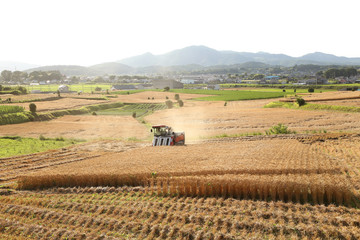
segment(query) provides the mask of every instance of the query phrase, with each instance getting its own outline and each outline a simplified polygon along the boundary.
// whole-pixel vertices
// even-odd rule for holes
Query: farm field
[[[181,108],[163,109],[166,96],[173,101],[176,92],[143,92],[123,95],[103,101],[131,103],[117,108],[98,111],[98,115],[67,115],[50,121],[25,123],[0,126],[0,134],[39,138],[39,136],[85,139],[89,142],[33,154],[0,158],[0,239],[334,239],[360,239],[360,142],[358,113],[349,113],[284,109],[268,109],[263,106],[275,100],[265,99],[246,101],[220,101],[198,101],[192,99],[200,96],[187,93],[179,93],[185,105]],[[186,133],[187,145],[171,147],[151,147],[149,126],[153,124],[166,124]],[[262,133],[278,123],[283,123],[298,134],[276,135],[264,135],[228,138],[223,136],[251,133]],[[329,92],[302,95],[309,98],[318,99],[346,96]],[[137,120],[129,115],[135,111],[149,114]],[[54,101],[35,102],[45,105]],[[327,133],[307,134],[314,131]],[[71,99],[75,102],[87,99]],[[57,103],[60,108],[67,107]]]
[[[92,105],[109,102],[106,100],[95,100],[81,99],[65,98],[61,98],[61,99],[50,101],[45,101],[35,102],[35,103],[37,107],[37,112],[41,112],[59,110],[66,109],[79,108],[83,106],[90,105]],[[29,103],[13,103],[15,104],[10,104],[12,105],[16,104],[16,106],[20,106],[26,108],[24,109],[29,110]]]
[[[21,191],[10,191],[3,190],[0,196],[2,233],[10,237],[15,236],[33,239],[42,238],[62,239],[67,238],[93,239],[98,238],[149,238],[222,239],[245,238],[266,239],[289,238],[293,239],[332,238],[355,239],[360,238],[360,210],[355,207],[358,202],[360,185],[359,170],[360,164],[358,160],[360,137],[355,134],[324,134],[316,136],[297,135],[278,137],[274,136],[259,136],[252,138],[224,139],[171,148],[163,147],[155,148],[144,145],[122,146],[123,152],[101,151],[103,145],[87,148],[86,144],[42,154],[37,154],[32,157],[16,157],[11,159],[12,165],[0,174],[13,178],[26,174],[25,169],[15,167],[27,159],[30,164],[38,162],[29,159],[42,159],[44,165],[47,157],[55,159],[57,155],[72,162],[62,164],[61,159],[51,165],[37,168],[32,167],[26,187],[49,183],[46,179],[53,179],[58,187],[43,190]],[[132,181],[132,187],[121,187],[125,176],[138,176],[143,173],[142,177],[147,177],[147,181]],[[106,183],[106,176],[112,176],[113,185]],[[86,159],[76,160],[83,155]]]
[[[255,100],[251,101],[240,101],[228,102],[226,107],[223,102],[187,102],[183,108],[171,109],[164,110],[145,117],[145,121],[155,124],[159,123],[159,119],[161,119],[161,123],[171,125],[176,131],[185,131],[188,139],[196,139],[200,137],[211,137],[226,134],[230,135],[234,134],[259,133],[265,134],[266,130],[279,123],[287,125],[290,129],[300,133],[315,131],[339,132],[337,131],[355,132],[360,130],[360,126],[357,113],[346,113],[319,111],[314,111],[277,108],[273,109],[262,108],[272,100]]]
[[[112,138],[121,139],[136,138],[141,139],[148,138],[150,132],[144,125],[139,123],[137,120],[130,116],[108,116],[76,115],[74,116],[68,115],[54,120],[42,122],[31,122],[0,126],[0,131],[2,135],[9,136],[17,136],[38,138],[41,135],[48,137],[54,138],[58,137],[82,139],[87,140],[92,140],[102,138]]]

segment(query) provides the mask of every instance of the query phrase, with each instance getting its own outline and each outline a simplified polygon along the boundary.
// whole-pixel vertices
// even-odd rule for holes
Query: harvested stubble
[[[25,236],[30,239],[102,239],[106,236],[111,239],[118,239],[125,235],[131,239],[143,239],[153,237],[157,239],[194,239],[198,238],[203,239],[263,239],[267,238],[274,239],[359,239],[360,233],[359,210],[354,208],[348,208],[341,206],[314,206],[289,203],[213,198],[198,198],[182,197],[178,198],[150,195],[144,192],[142,188],[102,188],[55,188],[48,191],[36,191],[16,193],[10,196],[0,196],[0,233],[3,239],[14,239],[19,236]]]
[[[326,174],[313,174],[305,175],[299,174],[277,175],[258,175],[240,174],[185,176],[181,176],[171,177],[167,174],[161,174],[161,176],[151,177],[150,174],[125,175],[109,175],[105,174],[93,175],[88,174],[86,175],[59,175],[37,176],[26,176],[21,178],[18,184],[18,189],[39,189],[53,187],[78,187],[101,186],[119,187],[120,186],[144,186],[150,193],[161,195],[200,197],[222,197],[226,198],[230,197],[239,199],[266,200],[303,203],[324,204],[328,204],[335,203],[339,205],[351,205],[353,196],[351,185],[347,179],[341,174],[334,175]]]

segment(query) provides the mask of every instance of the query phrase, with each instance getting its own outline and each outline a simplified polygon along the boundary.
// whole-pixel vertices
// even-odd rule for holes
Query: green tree
[[[173,106],[173,102],[171,100],[167,100],[165,103],[168,108],[171,109]]]
[[[3,80],[8,82],[12,80],[12,72],[8,70],[3,70],[1,73],[1,78],[2,76]]]
[[[32,113],[34,113],[32,114],[36,113],[37,106],[35,105],[37,104],[31,103],[29,104],[29,108],[31,112]]]

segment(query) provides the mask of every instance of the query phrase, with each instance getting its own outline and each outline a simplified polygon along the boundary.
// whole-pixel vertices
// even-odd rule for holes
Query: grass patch
[[[0,115],[0,125],[13,124],[22,123],[32,121],[36,118],[34,116],[31,112],[27,111],[23,111],[25,112],[21,112],[5,114]]]
[[[0,146],[1,144],[0,152],[0,157],[9,157],[14,156],[34,153],[46,151],[52,149],[56,149],[72,145],[80,142],[82,140],[66,139],[59,137],[54,139],[41,137],[39,139],[31,138],[24,138],[17,136],[6,136],[0,138]]]
[[[24,112],[24,108],[20,106],[3,105],[0,105],[0,115],[7,114],[11,113]]]
[[[212,96],[195,98],[195,100],[212,101],[229,101],[248,100],[261,99],[276,98],[283,97],[288,93],[284,92],[271,92],[253,91],[231,90],[210,90],[184,89],[174,89],[169,91],[172,91],[170,92],[183,93],[193,94],[214,95]]]
[[[264,106],[266,108],[286,108],[293,109],[312,110],[321,110],[330,111],[347,112],[360,113],[360,107],[350,106],[341,106],[333,105],[317,104],[307,103],[304,105],[300,107],[296,104],[289,102],[272,102]]]
[[[134,111],[136,113],[136,117],[142,117],[147,114],[159,110],[166,109],[166,105],[164,104],[144,103],[127,103],[122,106],[118,108],[114,108],[98,111],[95,113],[98,115],[113,115],[128,116],[133,115]]]

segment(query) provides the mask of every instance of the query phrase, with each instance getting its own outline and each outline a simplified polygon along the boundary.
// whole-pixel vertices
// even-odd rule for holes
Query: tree
[[[36,104],[32,103],[29,104],[29,108],[31,112],[32,113],[34,113],[32,114],[36,113],[36,108],[37,108]]]
[[[3,80],[8,82],[12,80],[12,72],[8,70],[3,70],[1,73],[1,78],[2,76]]]
[[[165,103],[168,108],[171,109],[173,106],[173,102],[171,100],[167,100]]]

